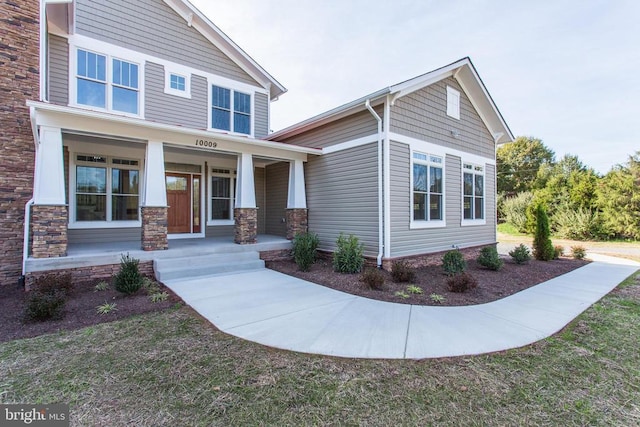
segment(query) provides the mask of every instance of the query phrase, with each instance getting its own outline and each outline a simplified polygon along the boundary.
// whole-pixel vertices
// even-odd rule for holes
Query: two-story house
[[[171,248],[172,239],[226,238],[239,244],[254,244],[262,234],[292,238],[295,233],[308,229],[319,234],[323,249],[331,251],[339,232],[356,234],[365,244],[366,254],[379,264],[394,258],[440,252],[453,246],[472,247],[495,243],[495,146],[514,138],[468,58],[368,96],[270,135],[270,104],[287,90],[186,0],[39,1],[20,0],[6,13],[17,29],[7,39],[19,46],[12,65],[26,74],[17,89],[6,78],[0,84],[15,102],[8,104],[15,117],[1,116],[3,126],[18,123],[17,135],[2,136],[3,162],[16,161],[24,167],[3,172],[0,200],[8,200],[4,254],[1,281],[18,276],[27,259],[35,266],[39,259],[65,257],[69,247],[90,243],[127,243],[150,252]]]

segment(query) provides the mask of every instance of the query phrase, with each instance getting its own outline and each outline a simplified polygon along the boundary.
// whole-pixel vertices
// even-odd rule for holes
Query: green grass
[[[525,348],[485,356],[416,361],[351,360],[292,353],[268,348],[228,336],[209,326],[186,307],[89,327],[81,330],[0,344],[0,403],[20,402],[39,403],[63,402],[72,404],[72,425],[434,425],[637,425],[640,417],[640,355],[637,344],[640,333],[640,275],[589,309],[558,335]]]
[[[504,222],[506,223],[499,223],[497,226],[497,231],[500,233],[512,236],[528,236],[527,234],[521,233],[512,225],[512,224]]]

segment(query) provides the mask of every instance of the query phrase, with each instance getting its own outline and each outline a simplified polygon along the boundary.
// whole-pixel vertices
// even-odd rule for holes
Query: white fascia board
[[[252,58],[237,45],[219,28],[214,24],[201,12],[187,0],[162,0],[184,19],[188,24],[196,29],[212,43],[224,53],[231,58],[247,73],[266,88],[270,85],[270,98],[274,99],[288,91],[287,89],[265,70]]]
[[[373,107],[383,103],[386,95],[389,93],[389,87],[368,95],[320,114],[298,123],[273,133],[267,136],[268,140],[286,139],[301,133],[350,115],[360,110],[366,110],[365,104],[368,99]]]
[[[34,107],[37,126],[56,126],[66,130],[108,135],[130,139],[151,140],[160,141],[181,147],[200,150],[222,151],[236,154],[244,152],[276,159],[306,161],[309,154],[316,155],[321,155],[323,150],[288,144],[238,136],[198,129],[194,129],[148,121],[141,119],[101,112],[32,101],[27,101],[27,107]]]

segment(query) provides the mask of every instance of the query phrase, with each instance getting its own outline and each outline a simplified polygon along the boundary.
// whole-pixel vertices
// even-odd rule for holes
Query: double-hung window
[[[484,167],[470,164],[463,164],[463,220],[484,220]]]
[[[138,64],[77,48],[76,91],[76,104],[83,105],[139,115],[139,68]]]
[[[96,155],[80,155],[76,155],[75,176],[75,222],[98,221],[139,221],[139,201],[140,179],[139,160],[112,158]]]
[[[210,208],[211,216],[211,220],[233,220],[233,211],[235,204],[235,195],[236,175],[234,171],[227,169],[219,169],[215,168],[211,170],[211,203]]]
[[[223,130],[250,135],[251,133],[251,96],[241,92],[213,85],[212,86],[211,125],[213,129]]]
[[[441,157],[419,152],[414,152],[413,155],[413,221],[443,221],[444,186],[443,179],[443,158]]]

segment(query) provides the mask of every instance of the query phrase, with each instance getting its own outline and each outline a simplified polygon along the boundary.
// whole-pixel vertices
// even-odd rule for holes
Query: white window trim
[[[487,215],[486,206],[487,193],[486,186],[486,165],[476,163],[469,161],[465,161],[465,159],[461,158],[461,222],[461,227],[474,226],[479,226],[486,225],[486,219]],[[464,165],[471,165],[474,169],[472,172],[474,176],[474,186],[475,184],[475,175],[483,175],[483,180],[484,191],[483,198],[483,219],[464,219],[464,178],[465,171]],[[475,167],[482,167],[482,174],[478,173],[475,169]]]
[[[98,49],[91,45],[77,44],[79,45],[71,44],[69,51],[69,106],[75,107],[87,110],[103,112],[136,118],[144,118],[144,69],[145,63],[138,58],[127,55],[127,52],[110,52]],[[77,64],[77,50],[82,50],[104,56],[106,57],[106,107],[104,108],[77,103]],[[138,114],[130,113],[112,109],[113,87],[122,87],[113,83],[112,68],[114,59],[131,63],[137,65],[138,69]]]
[[[235,166],[231,167],[216,165],[209,165],[207,173],[207,217],[206,226],[224,226],[235,225],[235,219],[233,218],[235,209],[235,204],[234,202],[230,208],[230,215],[233,217],[229,219],[212,219],[212,197],[213,199],[212,191],[211,178],[215,176],[222,177],[231,177],[230,186],[231,186],[230,193],[232,201],[234,201],[236,188],[233,184],[233,178],[237,179],[237,172]],[[214,169],[224,169],[229,170],[230,174],[226,174],[218,172],[213,172]]]
[[[410,229],[422,229],[445,228],[447,211],[446,206],[446,154],[438,150],[431,151],[411,148],[410,151],[410,162],[409,166],[410,174],[409,184],[410,198],[410,207],[409,211],[410,219]],[[443,220],[414,220],[414,191],[413,184],[414,180],[413,173],[413,167],[415,159],[413,157],[416,152],[423,154],[439,157],[442,159],[442,213]],[[423,164],[431,164],[428,162],[422,162],[418,160],[418,163]]]
[[[254,138],[255,126],[255,99],[254,92],[248,91],[236,85],[227,85],[223,83],[219,83],[214,79],[208,79],[208,101],[207,130],[213,132],[217,132],[234,135]],[[230,130],[225,130],[214,128],[212,126],[212,100],[212,86],[217,86],[225,89],[230,90]],[[235,132],[233,128],[234,124],[234,92],[237,91],[249,96],[251,108],[250,115],[250,134]]]
[[[447,109],[446,114],[450,117],[460,120],[460,105],[461,95],[459,91],[447,85]],[[457,103],[452,102],[457,99]]]
[[[191,99],[191,72],[186,69],[179,69],[176,67],[171,68],[166,66],[165,65],[164,70],[165,82],[164,93],[167,94],[181,97]],[[171,75],[176,75],[185,78],[185,90],[183,91],[171,88]]]
[[[69,156],[69,181],[68,185],[69,213],[68,229],[91,229],[114,228],[134,228],[142,226],[140,207],[144,192],[143,185],[144,169],[143,160],[127,154],[122,156],[114,154],[104,154],[92,153],[88,151],[70,151]],[[76,166],[81,165],[90,165],[90,163],[78,162],[77,155],[99,155],[107,158],[107,163],[103,164],[107,171],[106,182],[108,191],[111,180],[109,171],[112,167],[111,158],[122,158],[138,161],[138,167],[124,168],[138,170],[140,179],[138,191],[139,202],[138,205],[138,214],[139,220],[116,221],[109,219],[102,221],[76,221]],[[107,215],[111,209],[111,192],[107,191],[105,208]]]

